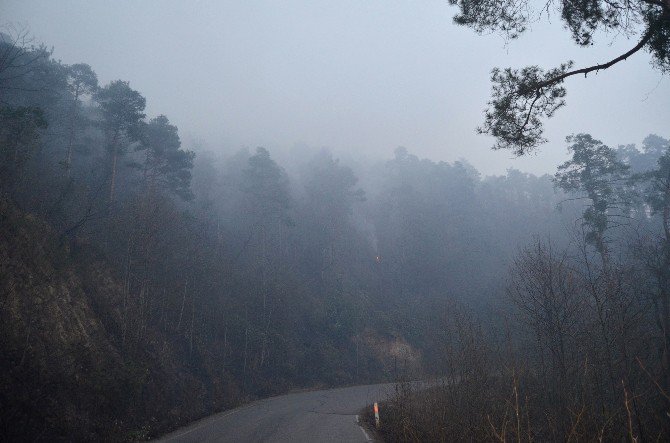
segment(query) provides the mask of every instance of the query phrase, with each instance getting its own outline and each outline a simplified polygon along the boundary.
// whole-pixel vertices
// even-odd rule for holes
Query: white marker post
[[[378,428],[380,427],[380,423],[379,410],[378,404],[379,403],[375,402],[373,408],[375,416],[375,421],[377,429]]]

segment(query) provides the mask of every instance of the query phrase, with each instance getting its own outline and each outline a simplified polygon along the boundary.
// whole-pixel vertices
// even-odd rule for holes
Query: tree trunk
[[[178,323],[176,329],[177,333],[179,331],[182,321],[185,304],[186,295],[187,291],[188,278],[186,278],[184,284],[183,294],[180,312]]]
[[[665,205],[663,212],[663,224],[665,235],[665,239],[667,243],[670,243],[670,195],[666,197],[667,202]],[[670,189],[668,189],[668,193],[670,194]]]
[[[114,197],[114,191],[116,172],[117,167],[118,149],[118,142],[119,132],[120,131],[116,130],[113,137],[112,142],[112,160],[111,173],[109,195],[109,203],[112,204]]]
[[[70,116],[69,129],[69,136],[67,149],[66,164],[65,163],[67,177],[70,177],[71,169],[72,153],[75,135],[75,124],[78,101],[79,93],[79,86],[78,84],[75,90],[73,103]]]
[[[131,256],[131,237],[129,237],[127,241],[127,245],[126,266],[124,278],[123,301],[123,310],[122,333],[122,348],[125,348],[126,337],[128,326],[128,306],[129,302],[130,280]]]
[[[192,298],[191,322],[190,326],[189,345],[189,355],[192,356],[193,348],[194,325],[195,307],[195,292]]]
[[[243,392],[246,391],[246,378],[248,347],[248,312],[245,307],[245,329],[244,336],[243,369]]]

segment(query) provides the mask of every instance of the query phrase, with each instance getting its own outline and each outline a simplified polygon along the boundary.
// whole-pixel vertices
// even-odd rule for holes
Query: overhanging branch
[[[631,49],[625,53],[613,59],[606,63],[596,65],[567,72],[555,77],[542,82],[535,86],[535,90],[539,90],[545,87],[558,83],[568,77],[580,74],[586,75],[591,72],[607,69],[612,66],[626,59],[640,50],[647,44],[654,34],[654,28],[649,27],[639,42]]]

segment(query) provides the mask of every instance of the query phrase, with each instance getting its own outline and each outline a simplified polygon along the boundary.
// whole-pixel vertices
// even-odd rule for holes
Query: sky
[[[555,14],[537,21],[525,36],[510,42],[495,34],[481,35],[452,23],[456,9],[445,0],[302,0],[263,1],[97,0],[0,0],[0,26],[26,26],[37,41],[54,47],[54,57],[67,64],[83,62],[92,65],[102,85],[118,78],[127,81],[147,98],[147,115],[165,114],[179,129],[186,148],[197,140],[213,151],[265,146],[272,152],[290,152],[295,145],[328,148],[342,156],[366,159],[391,158],[396,147],[403,146],[416,155],[438,161],[466,159],[484,174],[499,174],[511,167],[534,173],[552,173],[567,156],[565,136],[584,131],[611,145],[638,143],[649,133],[670,137],[670,80],[651,67],[648,53],[638,53],[625,62],[587,78],[575,76],[567,81],[567,106],[545,125],[548,142],[534,155],[518,159],[506,151],[491,151],[492,138],[476,134],[490,93],[490,70],[495,67],[522,67],[536,64],[549,69],[571,58],[578,67],[609,60],[637,43],[619,35],[599,34],[596,45],[585,50],[574,45]]]

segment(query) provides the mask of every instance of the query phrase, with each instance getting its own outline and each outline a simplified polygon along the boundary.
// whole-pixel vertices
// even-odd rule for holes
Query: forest
[[[339,158],[325,149],[298,148],[289,159],[262,147],[217,149],[183,140],[166,115],[146,115],[146,98],[124,79],[100,85],[94,69],[85,63],[66,65],[47,46],[30,44],[20,35],[0,35],[0,434],[6,440],[146,440],[205,416],[255,399],[299,389],[438,377],[445,385],[418,394],[403,384],[387,406],[396,412],[380,431],[391,441],[481,440],[516,441],[666,440],[670,431],[670,140],[652,133],[637,145],[606,146],[595,134],[576,133],[565,140],[570,157],[554,174],[538,176],[512,169],[499,176],[484,176],[465,160],[438,163],[398,146],[391,158],[363,161]],[[439,411],[442,420],[427,422],[426,410]]]

